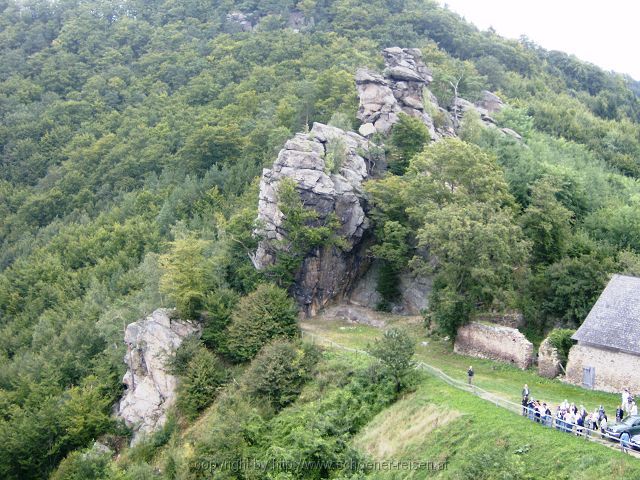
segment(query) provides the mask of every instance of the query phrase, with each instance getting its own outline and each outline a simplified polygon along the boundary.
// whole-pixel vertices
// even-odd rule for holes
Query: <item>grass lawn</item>
[[[483,389],[516,403],[520,403],[523,384],[528,384],[533,398],[540,399],[552,405],[552,410],[565,399],[578,405],[582,405],[591,412],[602,403],[609,418],[614,417],[616,408],[621,400],[620,395],[588,390],[556,380],[551,380],[538,376],[535,370],[531,369],[525,371],[503,363],[464,356],[453,353],[451,342],[427,337],[419,318],[391,316],[387,318],[389,325],[404,326],[412,332],[417,342],[416,359],[439,368],[451,377],[466,381],[466,373],[469,365],[473,365],[475,373],[474,384]],[[363,349],[381,334],[381,330],[367,325],[357,324],[342,320],[325,320],[320,317],[302,323],[302,328],[307,332],[318,335],[349,347]],[[421,342],[428,342],[425,347]]]
[[[446,470],[376,471],[372,478],[383,479],[418,479],[445,478],[478,480],[486,479],[577,479],[640,478],[640,460],[572,435],[541,426],[489,403],[475,396],[452,387],[432,376],[421,373],[416,390],[382,412],[355,437],[353,445],[377,461],[394,461],[446,463]]]

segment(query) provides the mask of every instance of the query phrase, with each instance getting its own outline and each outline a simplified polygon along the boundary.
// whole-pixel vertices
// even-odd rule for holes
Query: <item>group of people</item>
[[[609,420],[604,407],[601,405],[590,412],[582,405],[571,403],[566,399],[552,411],[551,406],[532,397],[528,386],[525,384],[522,391],[522,415],[527,416],[534,421],[550,427],[554,426],[561,431],[572,433],[578,436],[585,435],[589,436],[593,432],[599,432],[606,437],[606,430]],[[637,405],[628,389],[624,389],[622,396],[622,403],[616,410],[615,421],[619,422],[628,415],[637,415]],[[620,438],[620,444],[623,452],[627,452],[629,447],[629,438]]]
[[[558,429],[579,436],[583,435],[590,436],[592,432],[599,432],[603,437],[608,436],[606,431],[609,420],[605,410],[602,404],[590,413],[583,405],[578,406],[565,400],[552,411],[551,406],[532,397],[528,385],[525,384],[522,391],[522,415],[534,421],[550,427],[554,426]],[[615,413],[615,422],[620,422],[628,416],[638,415],[638,408],[635,400],[629,389],[625,388],[622,393],[622,400]],[[628,433],[623,433],[619,439],[622,452],[628,452],[630,441]],[[472,386],[475,373],[471,365],[467,371],[468,383]]]

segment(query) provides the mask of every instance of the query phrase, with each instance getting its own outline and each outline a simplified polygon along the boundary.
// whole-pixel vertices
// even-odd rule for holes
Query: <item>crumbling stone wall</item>
[[[474,316],[474,320],[478,322],[486,322],[493,323],[507,327],[517,329],[524,326],[524,318],[521,312],[513,311],[515,312],[491,313],[485,313]]]
[[[510,363],[515,365],[522,369],[530,367],[533,362],[533,346],[519,330],[513,328],[496,325],[489,325],[477,322],[471,322],[458,330],[454,347],[455,353]]]
[[[595,376],[594,389],[611,392],[620,392],[624,387],[629,387],[632,392],[640,392],[640,356],[601,348],[582,343],[578,343],[571,348],[567,365],[567,381],[573,384],[582,386],[583,378],[583,368],[590,367],[595,367]]]
[[[560,352],[550,343],[549,338],[546,338],[541,344],[538,353],[538,374],[547,378],[555,378],[562,372]]]

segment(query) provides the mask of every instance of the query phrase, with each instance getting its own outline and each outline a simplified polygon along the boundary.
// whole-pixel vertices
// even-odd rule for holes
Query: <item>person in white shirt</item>
[[[622,393],[622,401],[623,409],[624,407],[626,413],[629,413],[628,408],[629,410],[629,399],[630,395],[628,390],[629,389],[625,388]]]
[[[600,422],[600,430],[602,434],[602,437],[606,436],[605,435],[606,430],[607,426],[607,418],[605,417],[603,417]]]
[[[637,405],[635,401],[631,402],[630,415],[638,415],[638,410]]]

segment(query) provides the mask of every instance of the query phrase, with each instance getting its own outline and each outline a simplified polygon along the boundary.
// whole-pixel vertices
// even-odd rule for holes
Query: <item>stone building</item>
[[[614,274],[582,325],[571,338],[579,342],[571,348],[568,359],[566,379],[571,383],[593,389],[617,392],[628,386],[635,393],[640,392],[640,278]]]

